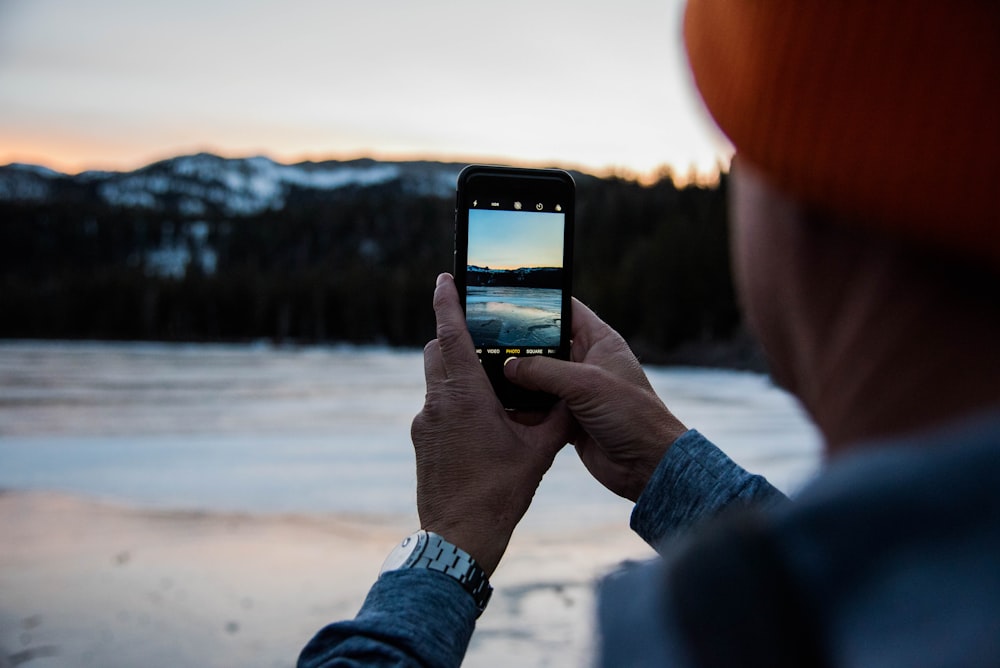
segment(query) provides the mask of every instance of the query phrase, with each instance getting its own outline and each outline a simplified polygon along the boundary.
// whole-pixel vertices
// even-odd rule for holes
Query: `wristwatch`
[[[485,572],[469,554],[432,532],[420,530],[403,539],[388,556],[381,569],[380,575],[386,572],[414,568],[425,568],[443,573],[457,580],[473,598],[478,610],[477,619],[484,611],[493,591]]]

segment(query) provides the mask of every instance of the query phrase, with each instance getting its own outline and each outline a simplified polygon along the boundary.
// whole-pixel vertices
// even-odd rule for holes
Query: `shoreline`
[[[310,340],[287,337],[279,339],[265,337],[242,339],[157,339],[63,338],[0,338],[0,347],[44,347],[107,348],[124,347],[141,352],[142,350],[171,352],[206,349],[222,352],[231,351],[236,353],[249,351],[299,353],[320,352],[337,352],[422,354],[423,347],[418,345],[396,345],[375,341],[359,342],[339,340]],[[738,331],[729,339],[689,340],[667,350],[651,344],[640,338],[628,341],[629,345],[645,367],[666,369],[675,368],[698,368],[752,372],[765,375],[769,374],[769,366],[761,348],[750,335],[743,331]]]
[[[58,492],[6,490],[0,492],[0,525],[5,535],[0,557],[0,664],[31,661],[32,665],[98,667],[191,665],[214,666],[292,666],[303,644],[326,623],[354,616],[392,545],[414,528],[408,519],[327,513],[317,515],[144,509]],[[516,531],[505,558],[492,579],[496,592],[487,612],[479,622],[464,666],[489,666],[514,657],[519,665],[571,666],[585,662],[591,651],[593,582],[625,560],[652,557],[654,553],[625,526],[597,525],[560,531],[526,528]]]

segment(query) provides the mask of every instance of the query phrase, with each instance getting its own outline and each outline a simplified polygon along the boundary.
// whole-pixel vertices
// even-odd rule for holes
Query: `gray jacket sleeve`
[[[739,505],[773,506],[786,502],[787,498],[762,477],[748,473],[695,430],[683,435],[669,448],[637,502],[631,517],[631,527],[651,546],[661,551],[673,538],[726,509]],[[628,563],[599,583],[598,592],[599,653],[596,665],[603,667],[634,666],[669,666],[680,668],[694,665],[679,627],[674,608],[666,603],[667,575],[662,559],[641,563]]]
[[[679,438],[667,451],[633,509],[629,526],[649,544],[657,550],[666,538],[685,530],[735,504],[770,506],[785,502],[787,498],[761,476],[748,473],[698,432],[691,429]]]
[[[354,619],[330,624],[319,632],[303,649],[298,662],[298,668],[320,668],[374,666],[450,668],[461,664],[474,628],[477,611],[473,598],[452,578],[430,569],[392,571],[384,574],[373,585],[360,611]]]

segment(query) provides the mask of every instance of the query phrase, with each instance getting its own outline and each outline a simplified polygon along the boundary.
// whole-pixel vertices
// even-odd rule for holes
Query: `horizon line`
[[[562,266],[543,265],[529,266],[520,265],[515,267],[492,266],[486,266],[470,264],[467,264],[467,271],[470,269],[477,269],[495,271],[516,271],[520,269],[524,269],[535,270],[542,269],[563,270]]]
[[[718,184],[720,175],[728,173],[730,167],[719,160],[712,171],[702,173],[692,163],[686,173],[682,173],[669,163],[665,162],[646,172],[621,165],[607,165],[599,167],[559,160],[520,160],[507,156],[473,156],[465,154],[446,154],[399,152],[361,151],[313,153],[309,152],[285,155],[265,150],[240,153],[226,151],[207,146],[196,146],[170,154],[155,152],[146,157],[130,160],[90,161],[90,166],[82,167],[82,161],[39,160],[16,150],[3,157],[5,167],[20,164],[45,168],[73,178],[87,172],[108,172],[127,173],[175,158],[204,154],[235,160],[263,157],[282,165],[295,165],[304,163],[343,162],[370,160],[377,162],[434,162],[444,164],[484,164],[531,168],[558,168],[600,178],[617,178],[649,185],[669,176],[677,186]]]

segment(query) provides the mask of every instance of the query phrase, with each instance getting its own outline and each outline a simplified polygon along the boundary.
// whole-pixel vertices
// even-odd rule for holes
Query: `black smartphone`
[[[507,358],[540,355],[568,359],[571,333],[571,308],[575,206],[575,184],[569,173],[555,169],[528,169],[470,164],[458,176],[456,214],[454,274],[470,334],[484,368],[504,408],[515,410],[544,410],[556,402],[554,395],[526,390],[507,381],[502,370]]]

